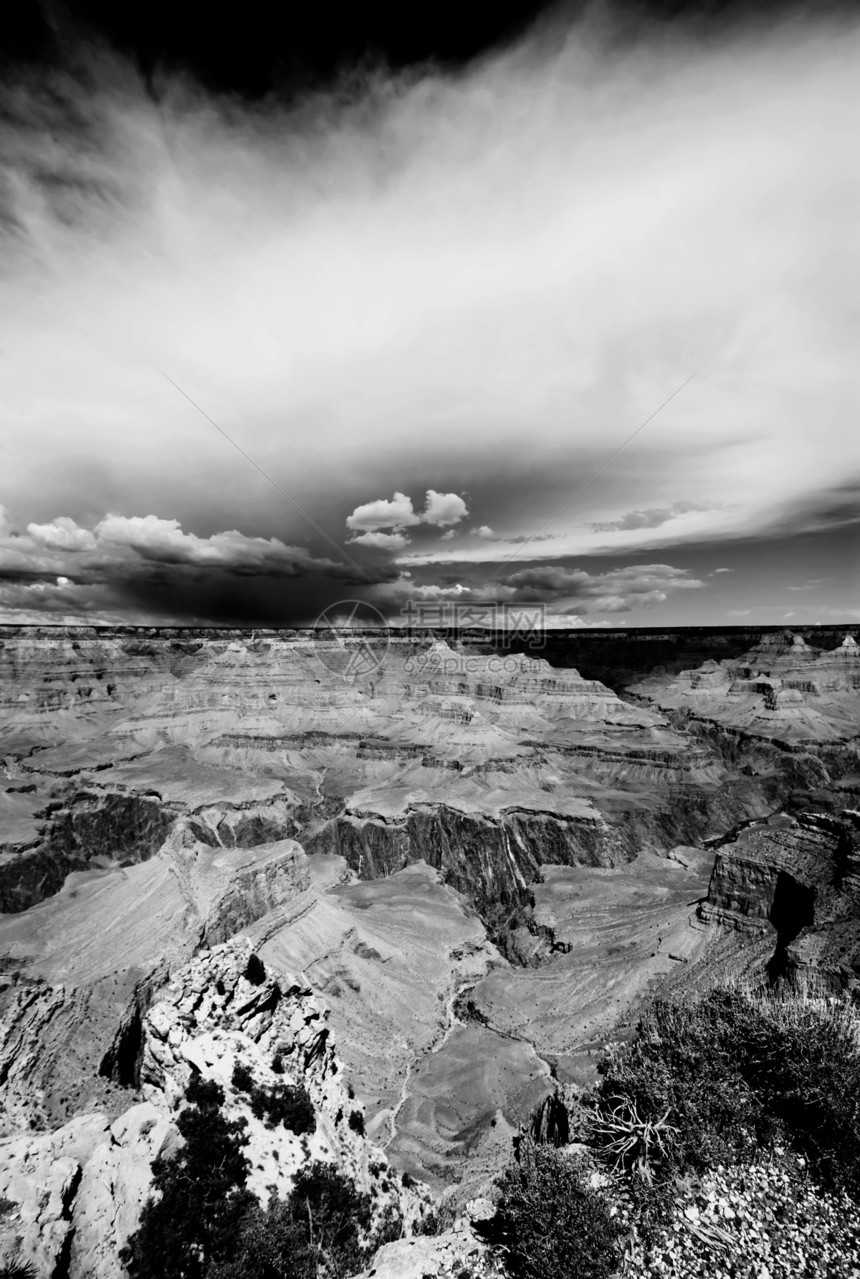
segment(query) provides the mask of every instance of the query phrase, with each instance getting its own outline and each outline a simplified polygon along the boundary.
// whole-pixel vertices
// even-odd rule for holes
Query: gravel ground
[[[847,1196],[826,1193],[807,1176],[803,1160],[789,1155],[772,1157],[756,1164],[736,1167],[717,1167],[693,1190],[676,1201],[670,1221],[647,1246],[642,1244],[634,1230],[622,1272],[624,1279],[643,1279],[647,1276],[686,1279],[860,1279],[860,1210]]]
[[[590,1183],[606,1193],[629,1232],[623,1265],[618,1273],[619,1279],[860,1279],[860,1207],[846,1196],[825,1192],[808,1176],[803,1159],[779,1150],[753,1164],[718,1168],[679,1190],[668,1222],[645,1244],[637,1231],[623,1183],[591,1167]],[[408,1273],[408,1279],[497,1279],[505,1274],[499,1260],[477,1243],[470,1249],[447,1250],[431,1263]],[[578,1273],[563,1279],[584,1279]]]

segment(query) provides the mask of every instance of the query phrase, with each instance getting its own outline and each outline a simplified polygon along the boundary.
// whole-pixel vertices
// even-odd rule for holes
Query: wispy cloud
[[[597,532],[625,531],[656,528],[691,512],[702,510],[696,504],[688,502],[677,502],[667,508],[652,508],[645,510],[634,510],[615,520],[594,523],[590,526]]]
[[[585,570],[551,565],[538,566],[501,576],[491,584],[476,582],[457,582],[444,585],[414,581],[408,570],[401,573],[397,580],[374,588],[374,598],[377,602],[401,606],[417,599],[471,599],[509,604],[546,604],[549,615],[567,617],[601,613],[629,612],[633,609],[648,609],[666,601],[671,592],[700,589],[704,584],[684,570],[664,564],[618,568],[604,573],[592,574]]]

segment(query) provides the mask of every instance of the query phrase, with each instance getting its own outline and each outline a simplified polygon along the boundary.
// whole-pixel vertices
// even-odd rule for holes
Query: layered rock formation
[[[840,742],[860,736],[860,650],[853,635],[846,635],[838,648],[827,652],[812,647],[799,634],[768,635],[741,657],[720,662],[709,660],[700,667],[669,678],[657,674],[632,686],[630,690],[666,709],[681,709],[745,732],[790,743],[815,743]]]
[[[736,635],[725,658],[679,674],[676,661],[624,693],[543,660],[407,635],[221,634],[36,631],[35,627],[0,639],[0,907],[0,1197],[11,1203],[0,1260],[24,1254],[45,1274],[110,1276],[149,1189],[151,1159],[176,1141],[173,1117],[192,1068],[225,1084],[234,1113],[248,1107],[229,1082],[237,1060],[266,1084],[276,1050],[310,1089],[319,1120],[315,1152],[370,1186],[367,1142],[343,1123],[353,1106],[394,1165],[438,1190],[457,1182],[461,1199],[483,1193],[536,1109],[548,1115],[556,1088],[591,1079],[598,1050],[657,990],[740,971],[851,986],[858,970],[856,817],[839,811],[856,807],[858,660],[852,642],[825,653],[777,635],[740,652]],[[253,1134],[254,1189],[287,1188],[304,1148],[263,1128]],[[252,945],[272,979],[251,989],[241,967]]]
[[[5,750],[7,827],[0,856],[0,905],[19,910],[56,891],[69,871],[89,866],[123,865],[152,855],[178,824],[211,847],[256,845],[295,835],[313,851],[340,851],[361,876],[372,876],[419,859],[440,867],[495,926],[508,903],[519,903],[539,864],[619,865],[645,846],[660,849],[711,834],[762,809],[764,787],[728,767],[709,743],[692,745],[659,714],[628,703],[601,684],[523,656],[476,655],[408,637],[362,637],[353,646],[297,635],[183,641],[167,636],[33,634],[7,639],[0,654],[0,742]]]
[[[122,1087],[137,1086],[140,1020],[154,991],[162,985],[172,968],[186,962],[198,947],[223,941],[262,915],[268,916],[302,895],[309,883],[306,859],[298,844],[288,840],[254,850],[216,849],[174,835],[159,856],[126,869],[72,874],[59,894],[25,913],[0,918],[0,942],[4,956],[5,986],[0,987],[0,1079],[0,1131],[59,1123],[91,1104],[113,1111],[122,1103]]]
[[[837,817],[826,814],[806,813],[795,816],[779,813],[730,833],[718,846],[707,897],[698,911],[702,920],[719,923],[765,940],[769,951],[767,965],[771,978],[783,978],[813,991],[854,989],[860,979],[860,813],[848,809]]]

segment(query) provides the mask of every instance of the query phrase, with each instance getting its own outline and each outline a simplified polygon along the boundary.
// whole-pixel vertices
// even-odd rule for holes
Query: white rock
[[[118,1262],[118,1253],[138,1226],[141,1208],[151,1193],[152,1176],[151,1165],[156,1156],[169,1157],[180,1147],[181,1139],[175,1126],[167,1115],[148,1101],[131,1107],[110,1128],[110,1140],[102,1143],[92,1154],[84,1170],[75,1201],[74,1220],[75,1232],[72,1245],[70,1279],[121,1279],[124,1273]]]

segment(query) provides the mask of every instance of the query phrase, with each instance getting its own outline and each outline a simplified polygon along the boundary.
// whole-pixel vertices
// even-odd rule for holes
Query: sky
[[[15,3],[0,63],[0,622],[293,625],[353,614],[356,599],[391,622],[455,620],[463,607],[543,608],[548,624],[573,627],[857,623],[860,550],[860,219],[860,10],[852,6],[494,6],[492,22],[462,5],[420,9],[417,34],[381,6],[355,4],[299,29],[268,28],[255,3],[221,30],[194,4],[124,6],[111,27],[108,7]]]

